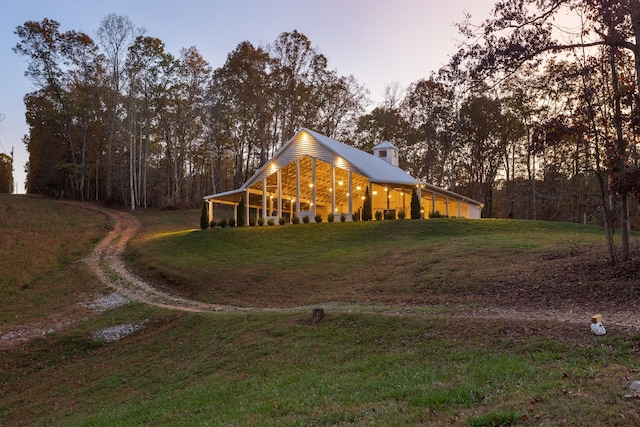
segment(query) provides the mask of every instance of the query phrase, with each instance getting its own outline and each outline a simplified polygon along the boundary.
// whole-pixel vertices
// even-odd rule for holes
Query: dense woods
[[[637,47],[633,44],[638,22],[634,1],[521,0],[497,2],[491,19],[475,26],[468,22],[460,23],[461,34],[467,38],[446,67],[403,88],[390,84],[382,101],[372,105],[367,89],[353,76],[344,76],[328,67],[328,59],[299,31],[284,32],[264,47],[242,42],[229,54],[225,63],[215,69],[193,46],[176,53],[167,52],[163,41],[148,35],[124,16],[110,15],[104,18],[96,32],[96,39],[72,30],[62,32],[56,20],[29,21],[15,29],[20,41],[13,50],[29,59],[26,74],[38,89],[24,96],[30,133],[24,137],[30,155],[26,191],[78,199],[95,200],[135,207],[200,206],[203,195],[237,188],[302,126],[365,150],[386,139],[401,149],[400,167],[420,179],[484,202],[483,216],[571,221],[604,224],[612,231],[622,224],[638,222],[638,160],[636,138],[638,127]],[[558,16],[578,17],[557,39]]]

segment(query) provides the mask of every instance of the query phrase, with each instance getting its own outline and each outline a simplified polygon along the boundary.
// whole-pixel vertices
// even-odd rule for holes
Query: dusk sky
[[[24,193],[25,176],[24,169],[28,154],[22,140],[27,131],[24,114],[23,96],[35,89],[24,75],[27,59],[11,51],[18,41],[14,33],[16,27],[28,21],[38,21],[47,18],[60,22],[60,32],[71,30],[87,32],[94,39],[101,20],[110,13],[128,16],[135,25],[146,29],[146,35],[161,39],[170,53],[177,57],[181,48],[195,46],[214,69],[223,65],[228,54],[241,42],[248,41],[257,46],[273,42],[280,33],[296,29],[308,37],[313,45],[329,59],[329,69],[336,69],[339,75],[352,75],[370,91],[371,108],[382,101],[385,87],[397,82],[402,89],[421,78],[427,78],[445,64],[461,38],[454,24],[463,20],[468,12],[478,24],[488,17],[495,0],[331,0],[316,1],[270,0],[199,1],[135,0],[86,1],[66,0],[23,0],[6,3],[0,15],[0,115],[0,152],[8,153],[14,148],[14,175],[17,193]]]

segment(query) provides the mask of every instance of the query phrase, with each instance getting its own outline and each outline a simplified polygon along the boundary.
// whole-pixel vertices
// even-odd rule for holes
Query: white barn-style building
[[[208,203],[209,221],[213,221],[215,203],[233,205],[237,222],[237,208],[243,198],[246,211],[245,220],[247,226],[251,218],[274,219],[276,225],[281,217],[289,223],[294,215],[302,220],[306,215],[312,223],[317,214],[325,219],[332,212],[337,221],[343,214],[349,222],[355,212],[362,209],[366,187],[372,200],[372,213],[379,211],[397,216],[403,209],[409,219],[412,192],[415,187],[421,202],[421,211],[425,217],[431,212],[437,211],[442,215],[475,219],[481,217],[482,203],[456,193],[417,180],[398,167],[398,148],[386,141],[375,146],[370,154],[310,130],[303,128],[280,149],[275,155],[238,189],[206,196],[204,200]]]

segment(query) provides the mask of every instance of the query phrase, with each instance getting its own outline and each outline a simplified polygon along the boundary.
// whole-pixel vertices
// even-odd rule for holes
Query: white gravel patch
[[[91,338],[95,341],[99,341],[114,342],[134,333],[142,328],[144,324],[123,324],[111,327],[92,333]]]
[[[109,295],[100,297],[99,297],[89,302],[82,303],[82,305],[88,308],[92,309],[96,311],[101,312],[124,305],[129,301],[127,298],[116,292]]]

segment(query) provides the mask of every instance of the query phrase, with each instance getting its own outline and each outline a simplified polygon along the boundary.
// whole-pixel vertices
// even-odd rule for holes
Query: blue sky
[[[147,35],[160,38],[171,53],[177,57],[181,48],[195,46],[213,68],[222,67],[228,54],[243,40],[258,45],[264,45],[275,40],[280,33],[296,29],[307,36],[328,59],[330,69],[336,69],[340,75],[352,75],[369,90],[373,106],[382,101],[385,87],[396,82],[403,88],[418,79],[427,77],[446,63],[460,39],[454,24],[464,19],[465,13],[470,13],[477,23],[489,16],[494,0],[327,0],[320,1],[292,0],[182,0],[178,2],[163,0],[114,0],[106,1],[84,0],[22,0],[5,3],[0,16],[0,111],[4,118],[0,123],[0,151],[7,153],[14,147],[15,175],[18,193],[23,193],[25,180],[24,166],[29,156],[21,140],[27,131],[24,115],[23,96],[35,89],[24,75],[27,59],[14,54],[12,49],[16,44],[15,28],[29,20],[40,21],[46,17],[60,22],[60,31],[76,30],[85,32],[94,38],[101,20],[110,13],[128,16],[136,26],[145,28]]]

